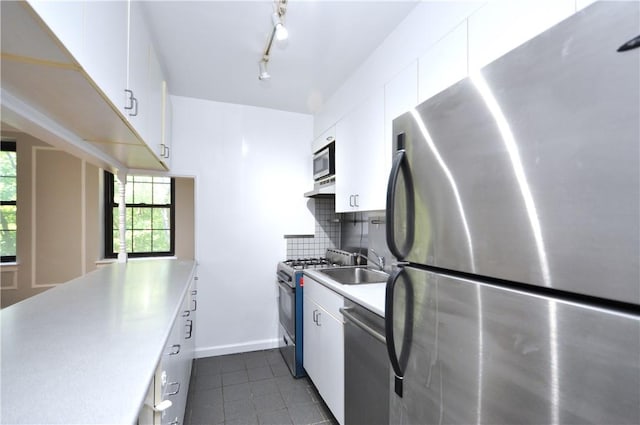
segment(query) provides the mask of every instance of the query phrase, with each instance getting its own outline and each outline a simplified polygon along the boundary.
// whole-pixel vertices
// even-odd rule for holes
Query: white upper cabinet
[[[88,2],[85,6],[84,36],[85,42],[85,53],[80,61],[81,65],[114,105],[122,112],[125,101],[125,95],[127,64],[128,1],[101,1],[99,2]]]
[[[331,126],[330,128],[325,131],[319,136],[312,141],[312,154],[318,151],[335,140],[336,130],[335,126]]]
[[[440,92],[459,81],[467,76],[467,26],[465,21],[454,29],[423,54],[418,60],[419,64],[418,103],[421,103],[436,94]]]
[[[161,143],[159,148],[160,150],[159,154],[162,160],[168,168],[171,168],[172,146],[172,129],[173,111],[171,98],[168,91],[168,87],[166,81],[163,81],[162,86],[162,128]]]
[[[163,123],[163,111],[164,107],[163,102],[163,91],[165,84],[161,68],[154,49],[150,45],[149,52],[148,71],[146,92],[145,99],[145,108],[147,124],[147,135],[145,139],[147,143],[158,155],[162,157],[163,151],[162,145]]]
[[[101,1],[53,1],[29,0],[25,2],[4,2],[2,13],[2,87],[7,93],[3,101],[3,110],[11,111],[5,115],[21,130],[56,142],[72,151],[78,151],[105,167],[140,169],[167,170],[167,164],[160,156],[164,127],[163,116],[164,110],[162,84],[165,79],[153,50],[143,12],[141,2],[125,0]]]
[[[469,60],[469,72],[473,73],[489,63],[571,15],[575,12],[575,0],[523,0],[519,1],[507,0],[490,1],[468,18]]]
[[[385,163],[384,120],[385,116],[384,103],[384,90],[380,87],[374,94],[336,124],[336,212],[379,210],[385,208],[386,184],[389,170]]]
[[[148,140],[150,129],[148,115],[152,112],[149,100],[151,88],[149,81],[149,76],[151,49],[151,43],[143,13],[141,2],[132,1],[130,5],[129,26],[129,52],[126,88],[131,91],[127,104],[127,116],[129,120],[136,128],[143,139]],[[152,144],[154,142],[146,142]]]
[[[418,101],[418,62],[414,61],[385,85],[384,100],[385,107],[384,152],[384,168],[388,177],[391,166],[391,161],[393,148],[392,131],[393,120],[417,105]]]
[[[29,4],[56,35],[76,60],[81,64],[84,59],[84,36],[83,31],[84,9],[84,1],[74,1],[56,2],[48,0],[28,0]],[[3,36],[5,35],[5,31],[3,31]]]

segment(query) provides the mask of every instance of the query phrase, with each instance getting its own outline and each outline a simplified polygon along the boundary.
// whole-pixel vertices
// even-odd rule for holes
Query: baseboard
[[[203,347],[195,349],[195,358],[200,358],[247,352],[270,349],[277,348],[279,345],[280,340],[277,338],[258,341],[254,341],[238,344],[233,344],[210,347]]]

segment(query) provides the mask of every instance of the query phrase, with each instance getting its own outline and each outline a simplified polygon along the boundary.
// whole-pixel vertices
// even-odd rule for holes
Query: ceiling
[[[271,17],[276,5],[271,0],[255,1],[230,1],[162,1],[144,2],[144,8],[158,54],[168,79],[170,93],[176,95],[304,113],[315,113],[347,78],[375,49],[415,6],[418,0],[368,1],[289,0],[285,20],[290,38],[281,44],[274,42],[268,67],[272,79],[265,81],[258,80],[258,65],[272,28]]]

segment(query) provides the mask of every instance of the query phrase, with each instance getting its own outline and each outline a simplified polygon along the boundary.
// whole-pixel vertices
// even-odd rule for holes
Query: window
[[[170,256],[174,254],[175,241],[174,232],[175,210],[174,200],[175,196],[174,179],[168,177],[134,176],[128,175],[126,182],[125,190],[126,212],[125,220],[126,232],[126,250],[130,257]],[[105,257],[110,258],[116,257],[119,250],[119,183],[112,173],[105,172]]]
[[[17,224],[16,220],[17,206],[17,166],[16,141],[1,141],[0,174],[0,253],[2,262],[16,262],[16,244]]]

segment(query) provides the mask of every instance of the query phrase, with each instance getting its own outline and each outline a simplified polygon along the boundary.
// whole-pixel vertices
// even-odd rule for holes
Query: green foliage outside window
[[[16,260],[17,208],[17,165],[16,146],[15,142],[11,142],[1,141],[2,148],[0,152],[0,253],[3,262]]]

